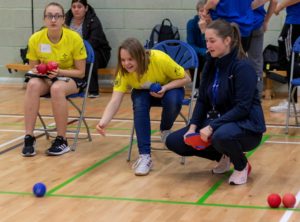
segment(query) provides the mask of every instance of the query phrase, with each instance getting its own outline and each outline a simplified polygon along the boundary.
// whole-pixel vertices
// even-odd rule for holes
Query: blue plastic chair
[[[95,59],[94,51],[92,47],[88,41],[84,40],[84,44],[86,49],[87,55],[86,64],[90,64],[87,77],[87,85],[84,91],[80,93],[70,94],[72,95],[67,96],[67,99],[70,103],[77,111],[79,115],[79,116],[72,120],[67,123],[69,124],[73,123],[77,121],[77,125],[75,130],[67,130],[67,133],[74,133],[74,137],[71,137],[75,140],[74,141],[71,148],[72,151],[75,151],[77,146],[78,139],[84,139],[88,139],[88,141],[92,141],[92,139],[90,131],[84,115],[85,114],[86,102],[87,102],[88,90],[90,83],[93,67]],[[55,129],[48,129],[40,113],[38,113],[38,116],[42,124],[43,128],[41,129],[36,129],[34,130],[40,131],[44,131],[48,140],[50,137],[49,131],[50,132],[57,130]],[[85,137],[81,137],[79,138],[79,135],[81,127],[82,121],[84,124],[87,132],[87,136]],[[78,106],[72,99],[74,98],[82,98],[83,100],[81,106]]]
[[[292,49],[291,70],[289,83],[288,98],[288,108],[286,116],[286,133],[288,133],[289,127],[289,121],[290,117],[295,117],[296,125],[299,126],[298,117],[295,104],[294,95],[298,86],[300,86],[300,78],[293,78],[294,74],[295,56],[296,52],[298,55],[300,52],[300,35],[295,42],[292,48]],[[291,113],[290,112],[290,106],[292,102],[293,110],[295,112]]]
[[[192,114],[193,103],[194,99],[193,98],[195,94],[195,89],[197,78],[198,62],[198,58],[196,53],[194,49],[188,44],[180,40],[166,40],[156,44],[153,48],[153,49],[160,50],[164,52],[169,55],[172,59],[180,65],[186,70],[190,69],[194,69],[194,73],[193,74],[194,76],[192,86],[192,92],[189,98],[184,98],[181,105],[185,105],[189,106],[188,110],[188,114],[187,118],[180,112],[179,116],[180,115],[184,120],[187,126],[187,124],[188,124]],[[127,161],[130,161],[132,148],[133,144],[134,130],[134,123],[131,132],[130,143],[129,147]],[[181,163],[184,164],[185,160],[184,161],[184,157],[182,157]]]

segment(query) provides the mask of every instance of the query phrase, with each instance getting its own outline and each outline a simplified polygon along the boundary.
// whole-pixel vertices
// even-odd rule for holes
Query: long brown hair
[[[235,48],[239,49],[238,50],[238,58],[245,58],[246,56],[241,43],[241,38],[239,28],[237,24],[235,23],[230,23],[226,21],[221,19],[217,19],[208,24],[207,29],[214,29],[216,32],[217,36],[221,37],[223,39],[227,38],[225,37],[230,37],[231,39],[231,50],[233,50]]]
[[[118,74],[119,70],[122,76],[128,73],[126,69],[122,66],[120,53],[121,49],[123,49],[127,51],[133,59],[137,61],[137,67],[138,65],[136,72],[138,74],[139,78],[148,70],[148,66],[150,62],[150,51],[146,51],[140,42],[135,38],[127,38],[126,40],[122,42],[118,49],[118,62],[116,71]]]

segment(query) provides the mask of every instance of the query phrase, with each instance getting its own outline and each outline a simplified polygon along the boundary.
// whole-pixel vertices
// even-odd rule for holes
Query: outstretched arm
[[[117,112],[119,108],[125,93],[121,92],[114,91],[112,95],[112,97],[105,109],[105,110],[101,119],[97,125],[96,128],[98,132],[102,135],[105,135],[105,129],[113,117]]]

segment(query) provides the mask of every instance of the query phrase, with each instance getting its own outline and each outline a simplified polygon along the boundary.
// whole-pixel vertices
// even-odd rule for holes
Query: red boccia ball
[[[290,193],[286,193],[283,197],[282,199],[283,205],[287,208],[293,208],[296,202],[296,199],[294,195]]]
[[[273,208],[278,208],[280,206],[281,202],[281,198],[279,194],[278,194],[273,193],[269,195],[267,199],[267,201],[270,207]]]
[[[47,65],[43,63],[42,63],[38,65],[37,64],[36,70],[37,68],[38,73],[42,74],[46,74],[48,70]]]
[[[58,64],[57,63],[53,61],[49,61],[47,64],[47,67],[48,71],[52,71],[57,69],[58,68]]]

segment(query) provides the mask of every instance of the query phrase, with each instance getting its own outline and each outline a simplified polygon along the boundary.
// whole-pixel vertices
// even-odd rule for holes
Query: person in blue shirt
[[[208,0],[204,7],[205,13],[206,14],[210,13],[213,20],[218,19],[223,19],[229,22],[234,22],[238,25],[241,35],[242,41],[242,45],[245,52],[248,50],[250,42],[251,34],[253,27],[253,20],[254,22],[253,11],[251,5],[254,0],[239,0],[241,1],[233,0]]]
[[[187,22],[187,43],[192,46],[195,51],[197,54],[199,63],[197,75],[196,89],[198,89],[200,81],[200,74],[203,68],[205,62],[206,50],[206,45],[205,40],[204,33],[202,33],[199,26],[201,17],[201,13],[203,13],[204,7],[206,0],[199,0],[196,5],[197,15],[196,15],[191,19]],[[190,72],[193,79],[194,79],[193,72],[194,74],[194,69],[190,69]]]
[[[288,77],[289,79],[290,73],[291,63],[292,47],[296,40],[300,35],[300,0],[283,0],[278,3],[274,12],[277,16],[282,10],[286,9],[286,15],[285,22],[282,29],[278,39],[279,53],[279,57],[278,61],[283,70],[287,70]],[[280,105],[270,107],[270,112],[286,112],[288,109],[288,101],[286,100],[278,104]],[[299,65],[295,65],[294,70],[295,68],[295,74],[300,73],[300,69]],[[297,102],[297,91],[295,91],[294,98],[295,102]],[[297,110],[299,109],[299,106],[296,106]],[[300,77],[296,75],[295,77]]]
[[[254,14],[254,19],[253,30],[251,34],[251,39],[248,51],[247,50],[248,57],[253,63],[258,78],[257,87],[257,88],[259,92],[260,98],[262,98],[263,86],[263,53],[262,55],[263,50],[264,34],[267,29],[268,25],[269,22],[272,15],[273,14],[277,4],[277,0],[263,0],[259,2],[252,3],[252,6]],[[269,2],[268,8],[266,13],[264,6],[265,2]]]
[[[256,86],[257,80],[254,69],[248,60],[242,48],[238,26],[233,23],[218,19],[208,24],[205,33],[208,52],[206,63],[203,70],[199,89],[199,93],[192,117],[189,125],[170,134],[166,140],[166,145],[168,149],[182,156],[197,156],[218,162],[217,166],[211,171],[217,174],[227,173],[230,169],[230,164],[233,164],[234,170],[228,182],[233,185],[246,184],[251,167],[244,153],[249,151],[258,146],[266,129],[263,112]],[[198,150],[185,143],[186,136],[196,132],[200,132],[200,138],[205,142],[209,140],[212,143],[206,149]]]

